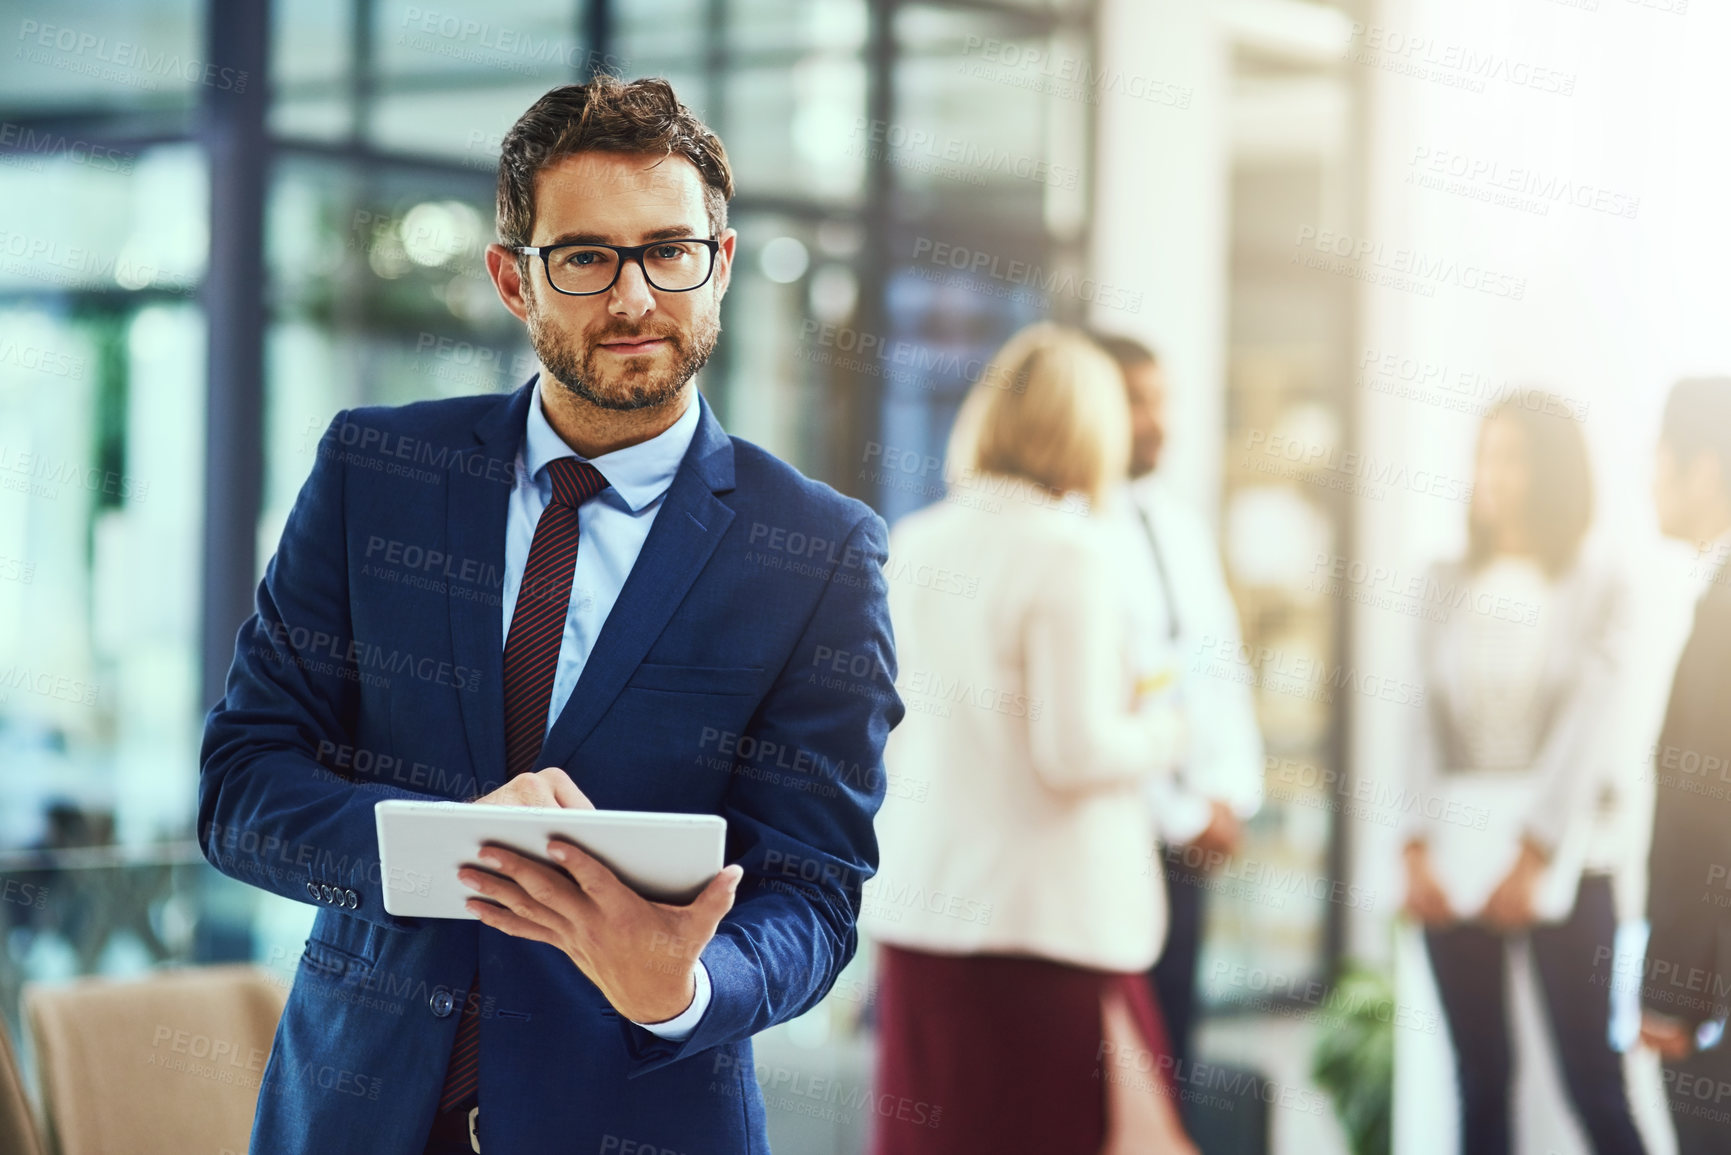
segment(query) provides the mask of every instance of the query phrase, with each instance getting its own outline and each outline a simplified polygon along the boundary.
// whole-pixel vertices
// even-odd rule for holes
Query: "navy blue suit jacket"
[[[703,400],[700,424],[639,557],[536,764],[562,766],[599,808],[720,814],[728,822],[727,859],[745,867],[735,906],[700,956],[713,980],[713,1002],[684,1042],[665,1042],[619,1015],[561,951],[468,921],[395,918],[384,910],[373,810],[383,798],[472,799],[504,780],[501,605],[507,501],[531,392],[527,384],[512,393],[343,411],[327,430],[257,593],[257,612],[241,627],[225,694],[205,720],[199,792],[200,842],[216,868],[272,892],[319,906],[262,1079],[252,1151],[419,1155],[428,1133],[465,994],[478,965],[482,1003],[479,1087],[483,1148],[510,1153],[629,1150],[628,1143],[688,1153],[767,1152],[762,1099],[753,1072],[750,1036],[816,1005],[854,953],[861,886],[878,865],[872,819],[883,799],[882,747],[901,714],[883,572],[887,530],[878,515],[722,429]]]

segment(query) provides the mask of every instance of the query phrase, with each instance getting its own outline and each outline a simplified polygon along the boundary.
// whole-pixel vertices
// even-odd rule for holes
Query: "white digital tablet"
[[[546,856],[546,843],[555,836],[566,838],[603,862],[637,893],[653,901],[681,904],[692,901],[722,868],[726,823],[720,816],[636,811],[493,806],[445,801],[386,800],[374,805],[386,912],[401,917],[476,918],[463,903],[478,894],[460,881],[457,872],[462,864],[475,864],[483,842],[494,842],[551,865],[558,865]]]

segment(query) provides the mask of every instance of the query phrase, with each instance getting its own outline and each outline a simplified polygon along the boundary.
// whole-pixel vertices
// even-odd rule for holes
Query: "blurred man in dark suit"
[[[1731,378],[1683,380],[1674,387],[1664,412],[1653,495],[1663,533],[1696,543],[1700,594],[1691,631],[1676,668],[1663,727],[1654,754],[1656,793],[1647,903],[1651,932],[1642,979],[1642,1041],[1658,1050],[1681,1155],[1731,1152],[1731,1045],[1719,1042],[1731,997],[1731,712],[1725,696],[1731,687],[1731,575],[1725,563],[1731,551]]]

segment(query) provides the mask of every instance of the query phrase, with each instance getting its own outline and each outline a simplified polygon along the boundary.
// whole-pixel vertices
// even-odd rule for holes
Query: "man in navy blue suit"
[[[542,96],[502,142],[498,234],[485,259],[504,305],[525,323],[544,371],[512,393],[342,411],[330,424],[239,637],[225,693],[206,719],[199,795],[200,835],[209,861],[230,875],[319,907],[262,1080],[251,1150],[263,1153],[767,1152],[750,1037],[817,1004],[854,953],[861,887],[878,865],[872,820],[884,796],[882,746],[901,715],[883,571],[887,527],[875,513],[723,431],[692,381],[715,345],[737,237],[725,220],[733,181],[722,146],[661,81],[603,78]],[[573,845],[549,844],[556,866],[491,847],[460,873],[478,921],[395,918],[385,911],[372,807],[386,797],[714,814],[727,819],[727,865],[689,906],[647,902]]]

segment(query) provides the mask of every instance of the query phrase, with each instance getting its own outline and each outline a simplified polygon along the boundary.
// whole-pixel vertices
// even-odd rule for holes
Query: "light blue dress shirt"
[[[589,459],[577,453],[553,430],[542,409],[539,379],[532,388],[524,441],[515,461],[515,482],[508,508],[502,595],[502,639],[508,641],[511,620],[537,521],[551,497],[552,483],[544,467],[561,456],[590,462],[610,484],[579,508],[579,541],[568,612],[550,698],[547,729],[563,709],[651,529],[669,487],[698,427],[700,401],[695,397],[675,423],[654,438]],[[664,1039],[678,1042],[691,1034],[711,999],[712,988],[707,969],[698,960],[695,997],[685,1013],[657,1024],[639,1024]]]

